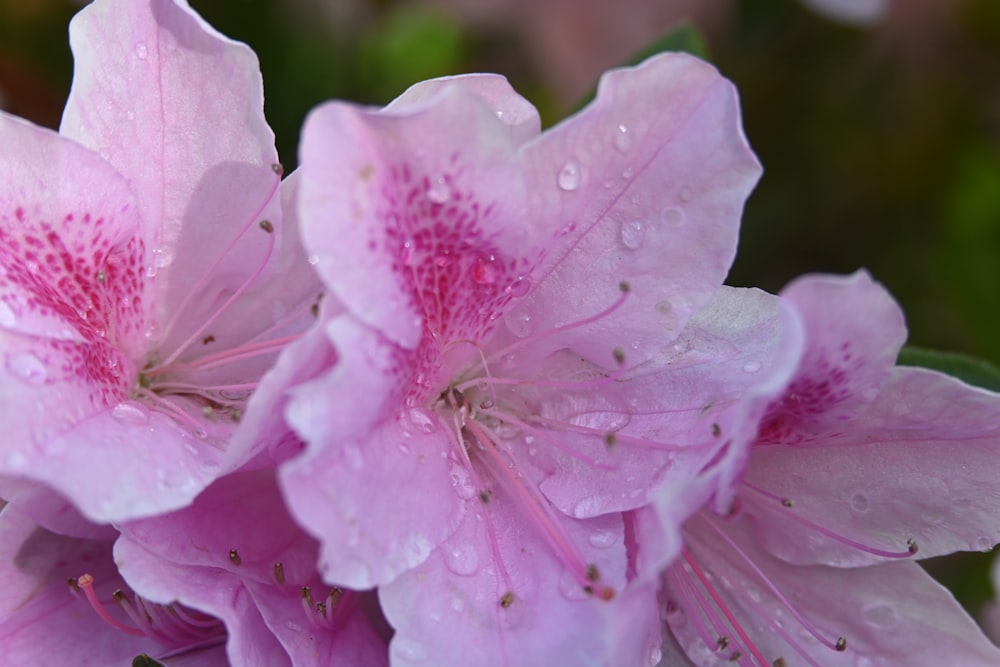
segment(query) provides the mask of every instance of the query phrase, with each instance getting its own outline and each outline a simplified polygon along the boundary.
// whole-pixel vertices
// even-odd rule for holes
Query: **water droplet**
[[[7,456],[6,464],[9,470],[14,471],[26,468],[30,462],[27,456],[18,451],[14,451]]]
[[[634,138],[625,125],[619,124],[614,139],[614,144],[617,149],[622,152],[625,152],[629,150],[633,144]]]
[[[524,338],[528,336],[532,333],[534,326],[532,315],[527,309],[519,308],[507,312],[504,317],[505,322],[508,328],[513,335],[519,338]]]
[[[412,407],[408,412],[408,417],[410,424],[414,426],[419,432],[427,434],[436,431],[436,422],[433,415],[427,410],[417,407]]]
[[[576,161],[571,159],[564,164],[560,170],[557,177],[557,183],[560,189],[568,192],[576,190],[579,187],[582,175],[580,166]]]
[[[743,371],[747,373],[754,373],[758,372],[761,368],[761,363],[757,361],[751,361],[744,364]]]
[[[44,383],[47,377],[47,369],[41,360],[36,356],[29,352],[22,352],[10,356],[7,361],[7,367],[10,372],[21,379],[33,384],[40,384]]]
[[[692,200],[694,196],[694,192],[690,187],[685,186],[680,189],[678,196],[682,202],[688,202]]]
[[[494,265],[495,257],[491,255],[487,258],[478,258],[473,268],[472,277],[475,282],[479,284],[491,284],[495,282],[497,278],[497,270]]]
[[[645,235],[645,229],[641,220],[628,220],[621,223],[620,232],[620,238],[625,247],[633,250],[638,249],[642,245]]]
[[[148,48],[145,42],[137,42],[135,49],[136,56],[141,60],[145,60],[148,56]]]
[[[852,509],[857,512],[867,512],[869,507],[868,499],[866,495],[859,493],[852,495],[850,502]]]
[[[444,558],[446,566],[454,573],[461,576],[472,576],[479,570],[479,562],[478,553],[474,544],[467,542],[460,542],[444,548]]]
[[[520,276],[507,287],[507,292],[514,297],[521,297],[527,294],[530,290],[531,286],[531,282],[529,278],[525,276]]]
[[[427,198],[432,202],[438,204],[443,204],[451,197],[451,190],[444,176],[438,176],[430,179],[426,191]]]
[[[471,499],[476,493],[476,489],[470,474],[468,470],[462,465],[454,463],[451,468],[450,472],[453,486],[457,495],[462,499]]]
[[[455,612],[460,613],[464,610],[464,601],[458,597],[454,597],[451,601],[450,606]]]
[[[681,209],[673,207],[671,207],[664,210],[662,214],[662,222],[669,226],[678,226],[684,222],[685,215]]]
[[[560,228],[556,233],[556,238],[562,237],[576,230],[576,223],[570,223]]]
[[[319,259],[317,255],[309,255],[307,259],[307,262],[311,265],[316,265],[319,263]]]
[[[597,548],[607,548],[613,546],[617,541],[617,535],[611,531],[595,531],[590,534],[588,538],[591,545]]]
[[[113,418],[124,423],[143,425],[147,423],[149,419],[149,415],[145,407],[136,401],[126,400],[118,404],[113,408],[111,413]]]
[[[994,541],[990,537],[982,536],[977,539],[976,545],[979,550],[983,552],[988,552],[992,550],[994,546]]]
[[[580,500],[574,508],[574,516],[578,518],[586,518],[598,515],[604,509],[597,497],[591,496]]]
[[[291,621],[286,621],[285,624],[287,629],[295,633],[301,632],[302,628],[300,625]]]
[[[391,653],[397,655],[405,661],[414,662],[422,662],[427,660],[429,655],[425,646],[417,641],[401,636],[397,634],[390,642]]]
[[[866,606],[861,612],[864,618],[870,625],[881,628],[886,628],[896,626],[900,620],[899,614],[893,606],[883,603],[877,603]]]
[[[0,327],[13,327],[16,323],[16,314],[6,300],[0,300]]]
[[[130,121],[136,120],[135,119],[136,115],[134,111],[129,109],[126,113],[126,119]]]
[[[648,658],[647,663],[650,667],[655,667],[660,664],[663,656],[662,650],[658,645],[652,649]]]

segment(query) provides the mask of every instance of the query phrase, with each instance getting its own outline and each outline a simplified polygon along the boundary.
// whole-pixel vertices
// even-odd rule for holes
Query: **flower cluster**
[[[469,75],[418,83],[383,109],[332,101],[313,110],[304,124],[299,170],[283,175],[264,115],[259,67],[251,50],[218,34],[181,0],[96,0],[74,19],[70,32],[77,69],[59,133],[0,114],[0,392],[5,436],[0,444],[1,653],[8,664],[343,665],[997,665],[1000,652],[914,560],[1000,542],[1000,397],[931,371],[893,366],[906,334],[901,311],[867,274],[802,277],[778,295],[722,285],[734,256],[742,207],[761,171],[741,131],[736,90],[707,63],[678,53],[605,74],[589,107],[543,133],[536,110],[497,75]]]

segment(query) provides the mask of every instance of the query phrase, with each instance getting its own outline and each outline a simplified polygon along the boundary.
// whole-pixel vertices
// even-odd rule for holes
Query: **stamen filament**
[[[902,559],[912,557],[917,551],[917,543],[912,539],[908,541],[908,550],[904,552],[889,551],[866,545],[839,534],[798,514],[791,510],[793,506],[789,499],[777,496],[754,485],[744,480],[742,484],[747,488],[766,498],[773,500],[780,504],[783,509],[783,515],[833,540],[862,552],[890,559]]]
[[[93,577],[88,573],[80,576],[77,580],[77,585],[83,592],[91,606],[94,610],[103,620],[116,629],[133,636],[146,636],[142,631],[132,627],[126,626],[110,615],[98,598],[93,588]]]
[[[143,372],[145,376],[152,376],[169,372],[171,373],[183,370],[205,370],[238,361],[281,351],[289,344],[301,338],[303,334],[299,333],[260,342],[247,344],[239,347],[204,356],[190,362],[178,363],[168,366],[164,362]]]
[[[663,451],[678,451],[682,449],[680,446],[663,443],[624,434],[618,431],[610,431],[606,429],[597,429],[545,417],[535,417],[536,420],[546,425],[558,427],[562,430],[594,435],[601,437],[606,437],[610,434],[614,436],[616,443],[632,444]]]

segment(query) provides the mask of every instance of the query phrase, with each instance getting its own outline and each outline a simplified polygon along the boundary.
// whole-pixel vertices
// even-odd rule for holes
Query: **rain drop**
[[[557,181],[559,188],[568,192],[576,190],[579,187],[581,179],[581,169],[579,164],[574,160],[569,160],[563,165],[558,174]]]
[[[112,417],[121,422],[130,424],[143,425],[147,423],[149,419],[149,415],[144,406],[135,401],[127,400],[116,405],[112,410]]]
[[[642,222],[638,220],[628,220],[621,223],[620,232],[620,238],[625,247],[632,250],[638,249],[642,245],[645,235],[645,230]]]
[[[404,661],[413,662],[422,662],[426,661],[429,655],[425,646],[417,641],[401,636],[397,634],[390,642],[391,652],[401,657]]]
[[[850,501],[851,508],[857,512],[867,512],[869,505],[868,499],[866,495],[859,493],[853,495]]]
[[[617,149],[622,152],[625,152],[629,150],[633,144],[634,139],[625,125],[622,124],[618,125],[614,140],[614,144]]]
[[[446,566],[454,573],[461,576],[472,576],[478,571],[479,563],[478,552],[473,544],[462,542],[458,542],[449,547],[444,548],[444,558]]]
[[[409,410],[408,415],[410,423],[419,431],[426,434],[434,432],[436,429],[435,421],[432,415],[428,411],[418,407],[414,407]]]
[[[148,49],[147,45],[143,42],[137,42],[135,49],[136,56],[141,60],[145,60],[148,56]]]
[[[893,606],[883,603],[878,603],[867,606],[861,611],[864,618],[870,625],[880,628],[886,628],[896,626],[900,620],[899,614]]]
[[[47,377],[47,369],[41,360],[33,354],[29,352],[22,352],[9,357],[7,361],[7,367],[10,372],[21,379],[33,384],[40,384],[44,383]]]
[[[453,486],[457,495],[462,499],[470,499],[475,495],[476,489],[470,474],[462,465],[456,463],[452,465],[450,472]]]
[[[761,363],[756,361],[751,361],[744,364],[743,371],[750,374],[758,372],[761,368]]]
[[[615,533],[611,531],[597,531],[590,534],[588,538],[590,544],[596,548],[607,548],[613,546],[617,541],[617,537]]]
[[[994,541],[990,538],[986,536],[982,536],[977,539],[976,545],[978,549],[983,552],[988,552],[992,550],[994,546]]]
[[[678,208],[671,207],[663,211],[662,218],[663,223],[669,226],[678,226],[684,222],[685,216],[682,210]]]
[[[531,313],[524,309],[519,308],[507,312],[504,316],[504,320],[508,328],[512,334],[519,338],[524,338],[530,335],[533,330],[533,321]]]
[[[506,291],[513,297],[521,297],[527,294],[531,286],[531,282],[529,278],[522,276],[520,276],[508,286]]]
[[[461,598],[455,597],[451,601],[450,607],[456,612],[461,613],[464,609],[464,602]]]
[[[309,255],[307,259],[307,262],[311,265],[316,265],[319,263],[319,259],[317,255]]]
[[[136,115],[134,111],[129,109],[126,113],[126,119],[130,121],[136,120],[135,119]]]
[[[451,194],[450,188],[444,176],[438,176],[431,179],[428,184],[426,191],[427,199],[436,204],[443,204],[450,198]]]

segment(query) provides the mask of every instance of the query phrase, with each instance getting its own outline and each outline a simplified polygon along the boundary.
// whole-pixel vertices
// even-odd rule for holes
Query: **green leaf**
[[[988,362],[958,353],[934,351],[910,346],[906,346],[901,351],[897,360],[897,365],[926,368],[942,372],[972,385],[994,391],[1000,391],[1000,369]]]
[[[670,32],[644,47],[625,62],[621,63],[620,67],[635,66],[657,53],[671,52],[682,52],[690,54],[708,61],[708,50],[707,43],[701,33],[694,25],[687,21],[683,21],[673,27]],[[596,92],[596,85],[573,107],[574,111],[579,111],[595,98]]]
[[[163,664],[145,654],[140,654],[133,659],[132,663],[132,667],[165,667]]]

